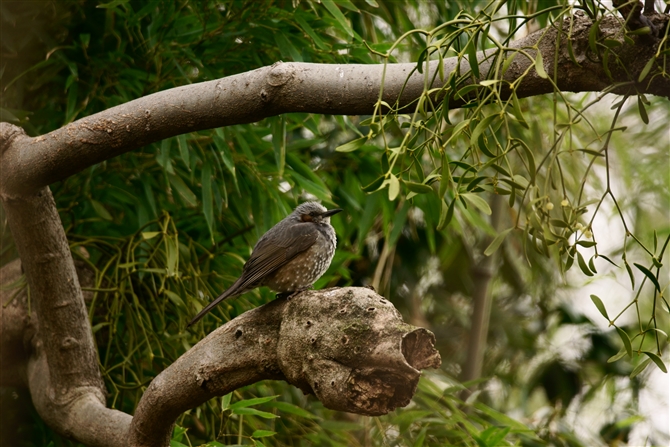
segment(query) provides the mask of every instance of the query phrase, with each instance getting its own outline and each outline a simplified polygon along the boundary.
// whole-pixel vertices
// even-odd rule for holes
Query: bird
[[[317,202],[304,202],[296,207],[293,212],[276,224],[259,239],[253,249],[250,257],[244,265],[241,276],[225,291],[201,310],[189,323],[187,327],[194,325],[221,301],[240,295],[260,286],[265,286],[282,294],[299,292],[309,289],[325,273],[333,258],[336,247],[336,235],[329,218],[343,210],[338,208],[329,210]]]

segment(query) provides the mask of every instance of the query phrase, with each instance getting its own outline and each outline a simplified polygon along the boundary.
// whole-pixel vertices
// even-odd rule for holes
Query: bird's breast
[[[333,231],[332,239],[320,232],[315,243],[310,248],[299,254],[266,277],[262,284],[278,292],[289,292],[306,289],[310,288],[325,272],[331,263],[335,250],[335,236]]]

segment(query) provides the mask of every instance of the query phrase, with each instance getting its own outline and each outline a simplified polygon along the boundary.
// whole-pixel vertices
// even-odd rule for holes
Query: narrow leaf
[[[660,357],[656,354],[649,351],[643,351],[643,353],[647,355],[664,373],[667,373],[667,369],[664,363]]]
[[[203,212],[210,234],[212,241],[214,240],[214,217],[213,206],[212,183],[212,169],[211,164],[207,160],[203,166],[201,174],[202,196],[202,202]]]
[[[610,321],[605,307],[604,304],[601,299],[597,296],[593,294],[589,296],[591,297],[591,299],[602,315],[609,321]]]
[[[588,276],[593,276],[593,272],[591,272],[584,259],[580,252],[577,252],[578,262],[578,264],[583,273]]]
[[[629,357],[632,357],[632,348],[631,341],[628,335],[624,330],[619,327],[616,327],[618,333],[624,345],[625,350]]]
[[[535,68],[537,73],[541,78],[545,79],[549,78],[544,68],[542,54],[539,49],[536,54],[535,64]]]
[[[389,185],[388,192],[388,196],[390,201],[394,201],[397,197],[399,193],[400,187],[399,181],[397,177],[393,174],[390,174],[390,176],[388,180]]]
[[[495,118],[499,116],[496,112],[482,119],[480,123],[476,126],[472,133],[471,138],[471,142],[476,142],[480,135],[482,134]]]
[[[404,181],[405,184],[409,190],[418,194],[422,194],[434,192],[431,186],[425,184],[412,182],[408,181]]]
[[[342,30],[346,32],[350,37],[354,37],[354,33],[348,22],[346,18],[335,3],[331,0],[322,0],[323,5],[324,5],[339,24]]]
[[[103,204],[95,200],[91,200],[91,204],[96,213],[99,216],[103,219],[109,221],[114,220],[112,216],[109,212],[104,206]]]
[[[236,402],[228,407],[231,409],[235,409],[244,408],[268,402],[274,400],[279,395],[270,396],[243,400]]]
[[[367,140],[367,137],[363,137],[351,141],[339,146],[334,149],[338,152],[351,152],[356,150],[363,146]]]
[[[635,266],[647,276],[647,277],[654,285],[656,289],[659,293],[661,292],[661,288],[659,283],[655,276],[654,276],[652,272],[645,267],[639,264],[635,263],[634,264]]]
[[[465,193],[460,195],[462,197],[473,205],[485,214],[491,215],[492,211],[488,203],[478,195],[473,193]]]
[[[656,56],[652,56],[648,62],[645,65],[638,78],[638,82],[642,82],[646,77],[649,73],[653,66],[656,60]]]
[[[643,371],[651,362],[651,358],[648,358],[642,362],[636,367],[635,367],[628,377],[633,378]]]
[[[441,199],[441,211],[439,220],[437,230],[441,230],[443,228],[448,225],[453,216],[454,207],[457,200],[453,199],[451,203],[448,207],[444,199]]]
[[[485,250],[484,253],[485,256],[491,256],[495,252],[496,252],[506,237],[514,228],[510,228],[498,234],[496,237]]]
[[[276,432],[268,430],[256,430],[252,433],[252,437],[255,438],[265,437],[272,436],[276,434]]]

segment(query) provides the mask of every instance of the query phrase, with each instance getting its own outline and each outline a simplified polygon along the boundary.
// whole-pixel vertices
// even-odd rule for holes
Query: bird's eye
[[[312,222],[313,220],[312,216],[309,214],[302,214],[301,217],[301,221],[304,222]]]

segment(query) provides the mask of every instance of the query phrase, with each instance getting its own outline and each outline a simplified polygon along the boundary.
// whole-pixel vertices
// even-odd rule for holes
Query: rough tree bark
[[[244,314],[213,332],[157,377],[142,398],[134,417],[105,407],[104,393],[83,296],[63,229],[48,186],[90,166],[161,139],[197,130],[252,122],[288,111],[355,115],[372,113],[378,99],[409,109],[422,92],[427,75],[438,97],[444,94],[434,61],[420,75],[413,64],[365,65],[336,65],[283,63],[213,81],[181,87],[150,95],[76,121],[49,134],[31,138],[15,126],[0,122],[0,194],[30,288],[34,315],[18,304],[3,310],[0,338],[2,344],[0,381],[29,387],[38,412],[53,429],[91,446],[167,446],[173,421],[182,411],[257,379],[282,379],[315,394],[329,407],[366,414],[381,414],[409,401],[421,368],[438,366],[440,358],[432,346],[432,333],[404,325],[391,305],[365,288],[306,292],[292,301],[276,301]],[[521,97],[561,91],[608,91],[619,94],[651,94],[670,98],[670,79],[650,75],[638,82],[639,75],[658,49],[659,41],[655,36],[667,33],[668,15],[655,14],[646,20],[654,25],[651,35],[634,36],[632,43],[623,38],[621,20],[608,16],[599,23],[599,36],[622,43],[608,51],[620,62],[605,70],[599,54],[592,54],[589,43],[590,20],[581,14],[514,42],[504,49],[505,57],[518,53],[499,83],[501,98],[510,94],[509,83],[519,81],[514,92]],[[499,75],[500,61],[490,52],[478,54],[481,77]],[[443,61],[447,80],[451,72],[468,73],[468,62],[453,58]],[[540,76],[534,69],[536,51],[542,52],[547,79]],[[462,99],[450,97],[450,108],[462,106]],[[465,82],[479,82],[471,76]]]

